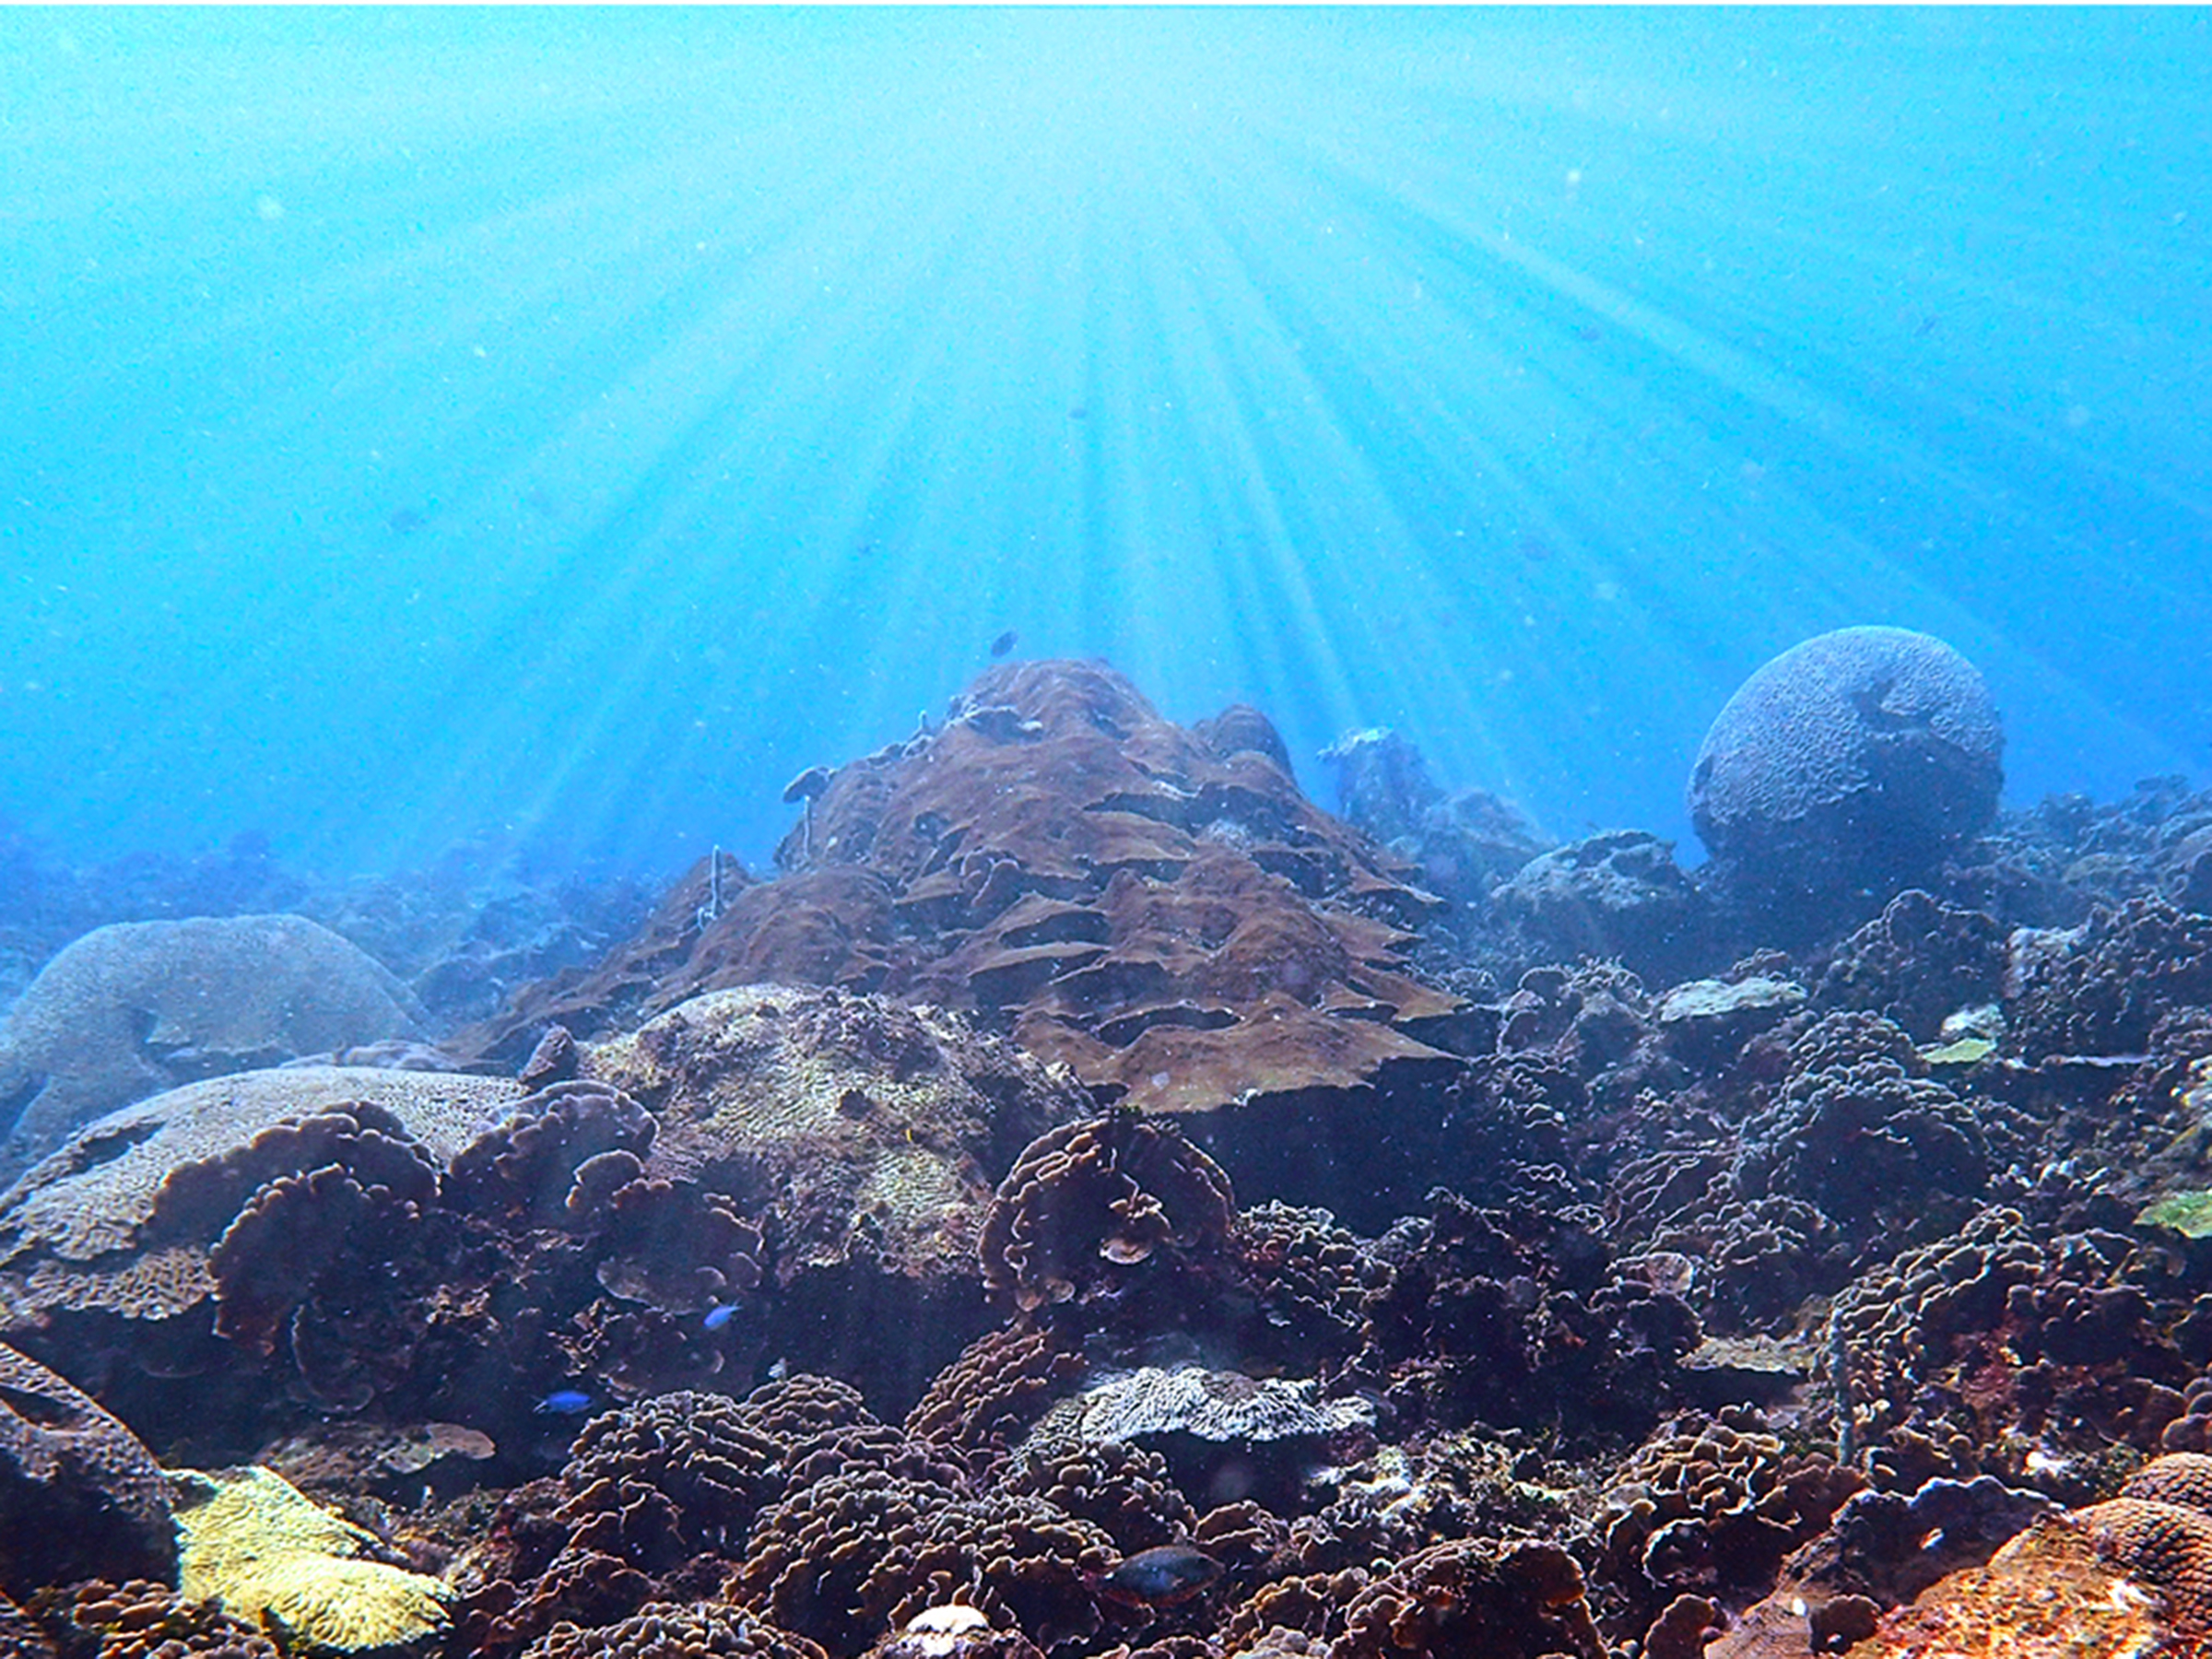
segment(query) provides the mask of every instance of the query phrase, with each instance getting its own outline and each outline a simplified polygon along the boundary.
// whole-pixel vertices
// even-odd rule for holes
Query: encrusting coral
[[[447,1626],[447,1594],[439,1581],[377,1558],[382,1549],[373,1535],[312,1502],[272,1471],[250,1467],[238,1472],[182,1476],[189,1497],[178,1512],[180,1593],[188,1599],[213,1601],[235,1618],[261,1621],[297,1653],[337,1655],[400,1646],[435,1635]]]

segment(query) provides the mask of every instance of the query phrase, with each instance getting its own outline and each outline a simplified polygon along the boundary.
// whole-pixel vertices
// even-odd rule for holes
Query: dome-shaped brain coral
[[[1980,672],[1952,647],[1931,636],[1897,628],[1859,626],[1826,633],[1794,646],[1756,670],[1723,708],[1703,740],[1687,791],[1694,828],[1710,850],[1754,892],[1771,899],[1824,900],[1863,885],[1886,897],[1991,819],[2002,782],[2003,727]]]

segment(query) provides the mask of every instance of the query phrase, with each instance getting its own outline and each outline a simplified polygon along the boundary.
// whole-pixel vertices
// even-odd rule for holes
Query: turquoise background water
[[[336,871],[406,865],[468,836],[533,863],[664,872],[719,841],[758,863],[793,812],[777,796],[793,773],[903,738],[1018,629],[1019,654],[1102,654],[1180,720],[1249,700],[1283,726],[1311,793],[1330,797],[1314,751],[1348,727],[1387,722],[1416,738],[1440,781],[1514,795],[1557,836],[1627,823],[1688,838],[1679,791],[1705,724],[1759,661],[1825,628],[1886,621],[1939,632],[1982,665],[2006,716],[2013,798],[2203,767],[2211,733],[2212,18],[2201,11],[22,11],[0,19],[0,814],[66,857],[205,846],[259,830],[287,857]]]

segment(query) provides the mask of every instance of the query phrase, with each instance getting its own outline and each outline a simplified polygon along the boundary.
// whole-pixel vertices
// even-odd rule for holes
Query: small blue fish
[[[583,1412],[591,1407],[592,1398],[588,1394],[574,1390],[559,1390],[549,1394],[535,1404],[534,1412],[540,1415],[573,1416]]]
[[[702,1321],[704,1328],[710,1331],[718,1331],[727,1325],[737,1311],[735,1305],[723,1304],[712,1307],[706,1313]]]

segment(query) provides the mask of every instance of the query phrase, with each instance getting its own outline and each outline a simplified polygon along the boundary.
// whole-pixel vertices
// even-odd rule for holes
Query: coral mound
[[[653,1015],[700,991],[756,981],[829,983],[969,1011],[1046,1060],[1064,1063],[1098,1094],[1146,1109],[1194,1113],[1297,1104],[1452,1068],[1436,1046],[1461,1005],[1407,977],[1404,929],[1442,908],[1361,835],[1310,805],[1259,735],[1216,736],[1215,746],[1162,719],[1126,681],[1100,664],[1043,662],[994,667],[959,698],[945,725],[834,771],[778,855],[790,873],[714,909],[703,873],[681,885],[645,931],[589,977],[538,987],[506,1015],[461,1039],[465,1051],[517,1062],[549,1020],[590,1037]]]
[[[72,943],[47,964],[14,1007],[0,1048],[0,1128],[16,1101],[21,1113],[0,1156],[0,1185],[59,1144],[76,1126],[102,1112],[188,1082],[377,1041],[419,1035],[420,1007],[401,982],[346,939],[300,916],[266,915],[115,924],[99,928]]]
[[[1815,915],[1851,889],[1865,886],[1883,899],[1924,872],[1962,838],[1979,831],[1993,817],[2002,780],[2003,729],[1980,673],[1951,647],[1930,636],[1895,628],[1860,626],[1818,636],[1785,652],[1753,673],[1716,717],[1700,747],[1687,792],[1694,826],[1708,848],[1753,890],[1768,900],[1788,900]]]
[[[2100,1552],[2091,1529],[2076,1518],[2060,1516],[2040,1522],[2006,1546],[1984,1567],[1968,1569],[1946,1578],[1912,1604],[1884,1616],[1875,1632],[1848,1649],[1852,1659],[1945,1659],[1962,1654],[2004,1654],[2008,1659],[2130,1659],[2155,1652],[2171,1653],[2153,1600]],[[1723,1642],[1709,1650],[1711,1659],[1729,1659],[1740,1652],[1747,1659],[1757,1649]]]
[[[1015,1048],[934,1008],[905,1009],[878,997],[761,984],[706,994],[589,1053],[588,1071],[649,1105],[658,1124],[647,1172],[715,1182],[751,1206],[776,1214],[783,1271],[843,1264],[858,1249],[896,1271],[932,1279],[968,1271],[991,1182],[1028,1140],[1084,1110],[1082,1092]]]
[[[7,1347],[0,1345],[0,1590],[18,1594],[37,1585],[92,1575],[168,1575],[172,1560],[168,1486],[149,1453],[124,1425],[65,1380]]]

